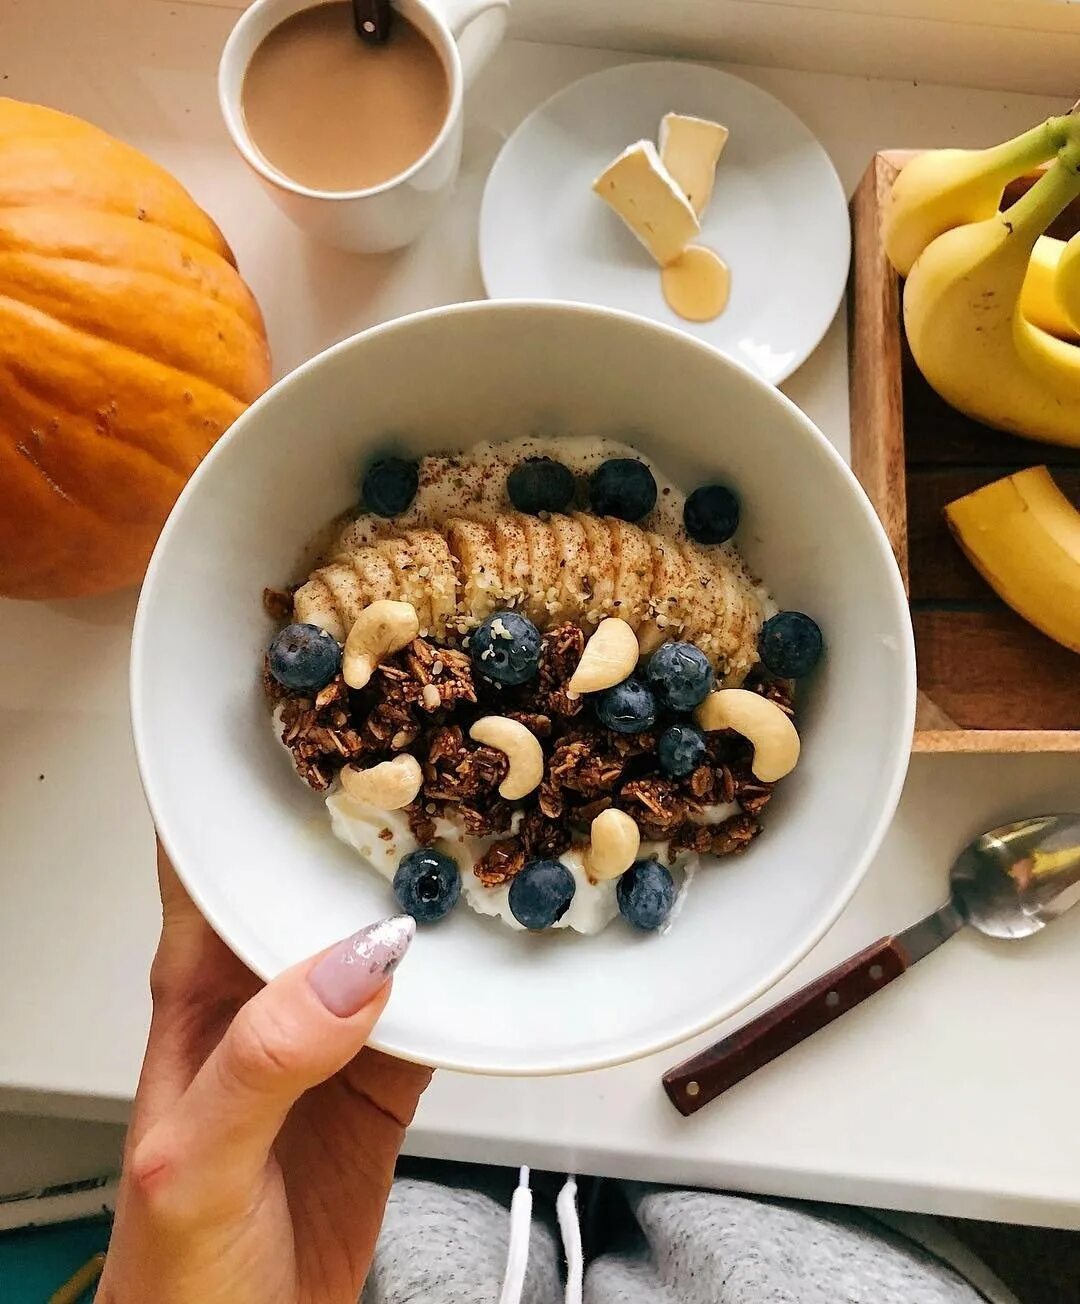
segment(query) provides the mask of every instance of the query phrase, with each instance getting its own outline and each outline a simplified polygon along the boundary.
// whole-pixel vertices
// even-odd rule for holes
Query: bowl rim
[[[153,750],[141,693],[146,674],[145,642],[153,597],[164,557],[191,498],[214,472],[215,463],[225,445],[273,402],[278,392],[371,337],[404,330],[419,322],[477,314],[528,315],[539,312],[618,320],[636,329],[672,337],[680,346],[704,353],[717,364],[741,374],[747,383],[772,395],[841,473],[871,528],[888,580],[903,637],[900,652],[905,683],[902,720],[879,810],[862,848],[830,905],[799,945],[750,989],[707,1016],[676,1025],[662,1039],[586,1059],[576,1054],[568,1063],[553,1055],[539,1061],[502,1066],[443,1056],[418,1057],[416,1049],[379,1035],[378,1025],[368,1043],[372,1048],[396,1057],[462,1073],[504,1077],[547,1076],[593,1071],[631,1062],[690,1041],[746,1009],[794,969],[824,937],[851,900],[879,850],[896,811],[909,766],[916,707],[915,639],[906,594],[888,539],[870,500],[846,461],[816,425],[792,400],[744,365],[710,345],[673,327],[620,310],[553,299],[509,300],[476,300],[429,308],[374,325],[324,349],[276,381],[237,418],[206,455],[181,492],[159,536],[140,591],[132,633],[129,686],[132,735],[140,781],[161,844],[196,907],[216,933],[258,978],[268,982],[273,975],[231,942],[228,921],[212,905],[175,856],[166,810],[152,763]]]

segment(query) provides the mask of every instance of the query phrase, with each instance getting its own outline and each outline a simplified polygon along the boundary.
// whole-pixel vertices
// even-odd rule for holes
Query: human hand
[[[400,1144],[431,1071],[363,1048],[389,996],[388,978],[413,937],[413,922],[404,916],[372,926],[263,986],[225,946],[193,906],[159,846],[158,863],[163,909],[163,932],[151,974],[153,1018],[129,1134],[112,1239],[96,1301],[105,1304],[355,1304],[372,1258]]]

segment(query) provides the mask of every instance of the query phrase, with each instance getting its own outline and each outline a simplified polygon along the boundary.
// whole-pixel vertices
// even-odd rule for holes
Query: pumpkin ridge
[[[6,367],[7,394],[21,396],[35,406],[43,406],[62,412],[65,416],[78,420],[80,414],[75,408],[64,405],[51,394],[43,392],[32,383],[30,377],[15,366]],[[129,453],[148,461],[157,469],[179,477],[181,487],[191,473],[186,458],[181,456],[174,462],[137,442],[131,437],[125,437],[113,430],[106,434],[99,434],[100,438],[120,446]],[[80,499],[67,492],[58,482],[55,487],[72,504],[85,506]],[[22,456],[50,479],[52,475],[33,457],[24,452]],[[26,446],[25,441],[12,440],[10,446],[20,452],[20,443]],[[5,369],[0,364],[0,375]],[[0,435],[6,433],[0,426]]]
[[[77,312],[82,296],[78,293],[65,295],[58,268],[67,262],[99,269],[104,280],[110,273],[120,278],[128,273],[126,268],[90,260],[70,260],[20,251],[19,260],[25,267],[37,267],[42,274],[37,285],[14,284],[1,265],[6,252],[0,245],[0,294],[10,300],[36,310],[73,329],[109,344],[160,362],[159,342],[151,337],[156,325],[152,321],[145,331],[148,349],[121,333],[122,312],[116,320],[109,314],[110,287],[105,284],[94,284],[92,276],[80,283],[74,273],[68,288],[85,289],[97,299],[92,305],[102,309],[95,320],[72,321],[67,312]],[[242,358],[258,338],[246,320],[228,304],[212,297],[215,310],[220,311],[218,341],[225,344],[224,330],[236,335],[229,357]],[[138,279],[150,282],[150,291],[156,278],[166,289],[159,287],[160,297],[175,296],[171,309],[191,311],[192,320],[205,323],[210,310],[198,311],[201,301],[207,297],[180,282],[139,270]],[[234,389],[223,383],[224,378],[191,371],[205,384],[213,385],[240,403],[245,401]],[[186,371],[184,366],[170,363],[177,371]],[[189,348],[188,364],[193,361],[191,354],[199,352]],[[169,315],[170,324],[178,319],[175,315]],[[235,360],[229,369],[237,371]]]
[[[37,459],[25,441],[19,440],[12,445],[15,453],[29,463],[45,482],[50,490],[71,506],[87,510],[86,505],[80,502],[59,484],[51,474]]]
[[[234,270],[238,270],[234,253],[222,235],[222,247],[218,248],[195,233],[153,218],[148,213],[140,216],[131,213],[120,206],[115,206],[103,198],[95,210],[126,221],[153,228],[171,235],[190,240],[205,250],[218,256]],[[85,205],[78,195],[61,195],[49,194],[47,207],[71,208],[77,211]],[[9,199],[0,205],[0,211],[45,206],[42,196],[32,195],[24,200],[13,202]]]
[[[56,593],[55,576],[56,556],[51,548],[42,550],[35,546],[39,530],[35,523],[41,516],[57,509],[48,505],[56,501],[48,484],[35,469],[31,460],[16,454],[13,446],[0,444],[0,477],[8,488],[19,486],[18,491],[30,508],[30,516],[19,523],[19,538],[8,538],[13,522],[0,521],[0,552],[11,559],[18,558],[18,567],[3,589],[4,596],[25,599],[61,596],[77,596],[83,591],[84,569],[79,565],[75,585],[65,585],[63,594]],[[85,503],[65,501],[58,507],[65,522],[64,534],[78,539],[81,548],[88,544],[100,556],[102,538],[114,538],[113,549],[118,545],[115,530],[105,514],[99,515]],[[70,543],[61,547],[71,564],[75,564],[76,551]]]
[[[215,382],[121,343],[113,342],[91,332],[69,324],[51,313],[40,309],[8,294],[0,292],[0,303],[9,303],[26,312],[45,319],[61,330],[104,344],[144,363],[156,367],[188,382],[214,390],[232,401],[241,411],[248,405],[247,401]]]
[[[11,450],[42,479],[50,491],[63,499],[68,509],[73,509],[82,513],[96,522],[108,525],[108,514],[87,501],[75,497],[56,481],[50,471],[39,462],[25,441],[20,440],[10,445]],[[148,451],[135,448],[134,451],[143,453],[162,469],[171,473],[175,469],[164,465]],[[175,472],[180,480],[182,488],[185,481],[183,472]],[[123,441],[125,449],[132,449],[131,445]]]
[[[41,243],[39,231],[28,235],[14,222],[4,223],[3,213],[40,214],[47,221],[61,205],[38,204],[0,205],[0,252],[18,253],[100,267],[123,266],[140,275],[156,275],[166,282],[188,288],[194,294],[204,294],[233,311],[257,337],[265,337],[265,324],[256,299],[249,287],[236,274],[236,267],[218,251],[195,239],[158,224],[139,223],[129,215],[105,210],[95,210],[95,220],[117,224],[126,232],[134,221],[141,227],[148,227],[177,249],[182,259],[190,266],[193,262],[192,254],[209,261],[195,270],[222,276],[222,281],[237,297],[231,302],[214,288],[202,286],[186,271],[176,271],[171,267],[152,268],[137,262],[130,264],[113,261],[107,252],[95,257],[95,249],[79,244]]]

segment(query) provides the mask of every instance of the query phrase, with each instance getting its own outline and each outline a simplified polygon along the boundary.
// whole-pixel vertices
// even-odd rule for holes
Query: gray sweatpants
[[[608,1183],[585,1278],[583,1304],[984,1304],[988,1297],[920,1245],[853,1210],[761,1200],[720,1193]],[[362,1304],[498,1304],[509,1236],[508,1196],[513,1175],[468,1168],[440,1181],[400,1176],[393,1189]],[[541,1197],[534,1212],[523,1304],[560,1304],[564,1298],[558,1237]],[[590,1210],[585,1208],[586,1242],[590,1240]]]

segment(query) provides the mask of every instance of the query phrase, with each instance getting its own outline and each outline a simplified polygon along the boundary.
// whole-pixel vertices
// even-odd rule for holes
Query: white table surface
[[[1022,944],[995,944],[964,934],[833,1028],[736,1088],[693,1120],[680,1119],[661,1092],[658,1077],[678,1054],[575,1078],[517,1081],[438,1075],[408,1141],[413,1153],[595,1172],[1080,1228],[1080,1131],[1073,1125],[1080,1056],[1075,994],[1080,991],[1080,912]],[[146,974],[157,927],[150,828],[127,734],[126,661],[133,595],[75,604],[0,604],[0,1107],[100,1119],[122,1118],[134,1088],[148,1014]],[[215,59],[235,12],[171,0],[0,0],[0,92],[79,112],[147,150],[179,176],[222,224],[264,309],[279,373],[343,336],[404,311],[482,295],[475,253],[476,217],[484,176],[505,134],[540,100],[575,77],[625,58],[610,52],[521,43],[506,46],[469,98],[465,165],[457,193],[437,228],[405,254],[363,261],[314,246],[288,226],[231,154],[212,96]],[[1020,814],[1080,806],[1080,757],[916,758],[894,828],[860,892],[831,934],[782,986],[785,990],[939,903],[950,857],[974,831]],[[876,147],[991,143],[1059,108],[1050,99],[779,70],[735,69],[780,96],[822,137],[850,193]],[[849,444],[844,328],[837,320],[818,352],[784,388],[844,452]]]

